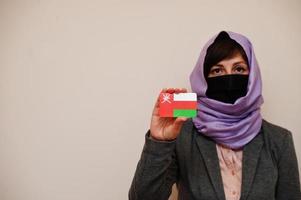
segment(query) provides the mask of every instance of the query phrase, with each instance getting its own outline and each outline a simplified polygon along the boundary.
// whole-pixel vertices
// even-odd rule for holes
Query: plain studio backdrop
[[[222,30],[228,30],[241,33],[247,36],[253,43],[262,74],[264,102],[262,109],[264,118],[292,131],[299,162],[301,158],[301,60],[300,56],[301,36],[301,4],[299,0],[259,1],[217,1],[213,0],[201,1],[146,1],[48,0],[32,0],[8,1],[0,0],[0,177],[0,200],[116,200],[127,199],[127,195],[144,142],[144,135],[149,127],[151,113],[156,97],[162,87],[184,87],[190,89],[189,76],[196,62],[201,49],[210,37]]]

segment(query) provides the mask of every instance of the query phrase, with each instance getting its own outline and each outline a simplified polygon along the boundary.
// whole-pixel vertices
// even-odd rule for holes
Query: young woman
[[[301,200],[299,176],[297,160],[292,135],[287,129],[280,127],[262,119],[259,107],[263,104],[261,75],[251,43],[246,37],[236,33],[222,31],[207,42],[200,55],[197,63],[190,76],[191,88],[198,96],[198,104],[197,117],[188,119],[183,117],[173,118],[163,118],[158,115],[159,97],[153,111],[150,128],[146,133],[144,146],[129,193],[129,199],[134,200],[167,200],[171,192],[172,185],[176,183],[179,193],[179,200]],[[187,92],[186,89],[169,88],[161,91],[171,93]]]

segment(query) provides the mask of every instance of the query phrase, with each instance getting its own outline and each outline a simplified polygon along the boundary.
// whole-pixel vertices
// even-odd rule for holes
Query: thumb
[[[174,125],[176,129],[180,129],[183,124],[188,118],[184,117],[180,117],[176,118],[176,119],[174,123]]]
[[[177,117],[175,121],[177,123],[184,122],[189,118],[185,117]]]

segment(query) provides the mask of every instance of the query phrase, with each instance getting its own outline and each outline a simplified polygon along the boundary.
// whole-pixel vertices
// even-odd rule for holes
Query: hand
[[[179,135],[183,123],[189,118],[183,117],[160,117],[159,114],[159,108],[160,94],[163,93],[171,93],[169,94],[176,93],[186,93],[187,91],[184,87],[183,89],[177,88],[169,88],[167,89],[163,89],[158,96],[158,97],[153,110],[152,115],[150,127],[150,131],[151,137],[157,140],[163,140],[163,141],[176,139],[175,138]]]

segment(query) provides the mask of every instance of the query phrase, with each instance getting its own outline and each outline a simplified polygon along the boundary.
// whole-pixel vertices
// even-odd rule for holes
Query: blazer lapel
[[[255,174],[258,161],[263,144],[262,133],[261,135],[262,130],[263,129],[261,129],[259,134],[249,143],[244,147],[243,152],[242,176],[241,198],[239,199],[243,200],[247,199],[248,194],[252,185]]]
[[[198,133],[197,134],[196,139],[198,147],[201,153],[202,158],[204,161],[214,189],[216,192],[218,199],[223,200],[225,200],[225,196],[223,186],[221,174],[220,172],[219,161],[217,154],[216,146],[215,142]]]

